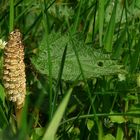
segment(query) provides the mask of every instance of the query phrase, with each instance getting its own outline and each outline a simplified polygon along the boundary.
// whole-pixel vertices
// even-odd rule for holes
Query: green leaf
[[[94,125],[94,121],[89,119],[87,121],[87,127],[90,132],[91,130],[92,129]]]
[[[104,136],[103,140],[115,140],[115,138],[112,134],[108,134]]]
[[[33,132],[32,131],[31,140],[39,140],[42,136],[44,133],[44,128],[35,128]]]
[[[129,94],[125,97],[124,98],[125,101],[136,100],[138,99],[138,97],[134,95],[129,95]]]
[[[120,124],[126,122],[125,118],[122,116],[110,116],[110,120],[111,122]],[[111,114],[113,113],[112,111]]]
[[[140,104],[135,104],[137,105],[131,105],[131,106],[128,111],[128,113],[138,114],[134,116],[132,117],[128,117],[131,118],[132,122],[135,124],[140,124]]]
[[[120,73],[124,72],[122,69],[122,65],[118,65],[116,60],[111,60],[111,59],[109,54],[105,54],[100,50],[93,49],[91,46],[88,46],[84,44],[83,40],[76,36],[74,36],[73,39],[74,45],[78,48],[76,48],[83,71],[85,78],[88,79],[96,77],[99,77],[103,75],[111,75]],[[61,60],[65,46],[67,45],[67,51],[64,68],[63,71],[62,79],[66,81],[70,81],[68,80],[74,81],[81,73],[75,54],[74,50],[73,49],[72,44],[69,40],[69,36],[67,35],[62,35],[58,33],[54,34],[51,34],[48,39],[49,40],[48,44],[51,46],[49,46],[51,55],[52,73],[52,78],[57,79],[61,63]],[[49,75],[49,71],[48,64],[49,66],[47,48],[46,44],[43,43],[45,38],[44,38],[39,48],[39,50],[36,56],[31,59],[32,63],[35,67],[40,73]],[[80,81],[82,79],[81,75],[80,77]]]
[[[117,131],[117,133],[116,140],[123,140],[124,133],[123,132],[122,128],[118,126]]]
[[[60,122],[62,118],[67,105],[72,91],[72,88],[70,88],[66,95],[59,106],[55,114],[54,115],[54,116],[47,129],[42,140],[54,140],[55,138],[56,133]]]

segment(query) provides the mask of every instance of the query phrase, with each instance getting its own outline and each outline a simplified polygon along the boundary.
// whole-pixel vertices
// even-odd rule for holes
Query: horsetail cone
[[[22,43],[22,36],[19,30],[17,28],[16,30],[10,33],[8,42],[4,49],[4,63],[3,76],[3,80],[6,93],[7,98],[14,103],[17,109],[19,109],[23,107],[25,98],[26,90],[26,83],[25,72],[24,55],[24,47]]]

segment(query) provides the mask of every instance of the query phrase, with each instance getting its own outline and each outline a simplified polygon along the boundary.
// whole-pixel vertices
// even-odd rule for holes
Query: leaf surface
[[[88,79],[98,77],[105,75],[111,75],[120,73],[124,72],[122,69],[122,65],[118,65],[117,61],[116,60],[112,60],[110,59],[110,55],[108,54],[103,53],[101,50],[93,49],[93,47],[84,44],[84,42],[78,37],[73,37],[73,41],[75,46],[78,53],[78,56],[83,70],[84,76]],[[78,64],[71,42],[68,35],[63,35],[63,36],[58,33],[56,34],[52,34],[50,35],[48,40],[49,40],[48,44],[50,45],[51,58],[52,68],[52,78],[57,79],[59,70],[60,68],[61,60],[66,44],[67,46],[67,51],[65,63],[63,71],[62,79],[66,81],[70,80],[72,81],[76,79],[81,73],[81,71]],[[39,48],[39,50],[35,57],[31,58],[32,63],[35,67],[40,73],[49,75],[48,60],[47,46],[44,42],[45,38],[44,38]],[[82,76],[80,76],[80,81],[82,78]]]

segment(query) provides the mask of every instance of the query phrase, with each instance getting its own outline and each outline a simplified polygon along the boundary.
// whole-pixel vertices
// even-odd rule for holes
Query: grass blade
[[[0,105],[0,128],[6,128],[4,127],[8,126],[8,121],[6,117],[5,113]]]
[[[82,0],[80,0],[78,10],[76,14],[74,25],[73,31],[76,32],[77,29],[80,21],[80,15],[82,4],[83,3]]]
[[[109,23],[107,31],[104,38],[104,49],[108,52],[112,52],[112,47],[113,37],[115,26],[116,11],[117,7],[117,2],[116,0],[114,6],[113,10]]]
[[[138,66],[140,58],[140,49],[139,45],[140,41],[139,39],[138,44],[136,44],[135,49],[135,51],[133,55],[132,56],[130,68],[131,73],[135,72]]]
[[[48,39],[48,35],[49,31],[48,27],[49,27],[48,23],[47,10],[45,13],[46,5],[45,0],[44,2],[44,6],[40,1],[41,11],[42,9],[42,14],[43,18],[42,16],[43,28],[44,26],[46,41],[45,39],[46,46],[48,50],[47,52],[48,54],[48,58],[49,66],[48,64],[49,74],[49,79],[48,77],[49,85],[49,95],[50,93],[49,97],[50,95],[49,99],[50,109],[49,107],[50,114],[49,112],[50,116],[49,117],[51,121],[52,115],[52,106],[51,105],[53,100],[52,97],[53,99],[52,94],[52,66],[51,59],[50,44],[47,42],[49,42]]]
[[[105,1],[103,0],[99,0],[99,19],[98,17],[99,21],[99,43],[101,47],[102,45],[102,38],[103,30],[104,16],[104,9]]]
[[[53,103],[52,107],[53,105],[52,110],[52,114],[53,114],[56,108],[57,101],[56,103],[57,99],[59,90],[60,82],[61,84],[61,79],[63,71],[65,61],[66,57],[67,48],[67,44],[64,50],[63,57],[62,55],[62,60],[60,65],[60,69],[58,75],[57,83],[56,86],[56,90],[54,96]]]
[[[55,139],[55,135],[57,131],[58,127],[63,115],[69,100],[72,90],[72,88],[70,88],[67,93],[63,100],[59,106],[50,124],[47,130],[46,131],[44,136],[42,140],[54,140]]]

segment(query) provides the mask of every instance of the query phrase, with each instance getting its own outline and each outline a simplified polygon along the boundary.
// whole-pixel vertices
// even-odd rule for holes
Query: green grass
[[[22,116],[22,124],[20,128],[17,127],[13,105],[7,101],[3,85],[2,76],[2,71],[3,49],[0,50],[0,128],[0,139],[5,140],[12,140],[17,139],[24,140],[28,139],[33,140],[53,140],[57,139],[64,140],[123,140],[125,139],[140,140],[140,100],[139,96],[140,86],[139,82],[140,76],[139,72],[140,68],[139,58],[140,50],[139,46],[140,42],[139,29],[140,25],[139,21],[140,5],[140,1],[122,0],[109,1],[101,0],[77,0],[73,1],[67,0],[44,0],[40,1],[36,0],[6,0],[0,2],[1,11],[0,18],[0,38],[7,41],[9,32],[18,27],[23,35],[23,42],[25,46],[25,57],[27,88],[26,103],[23,109]]]

